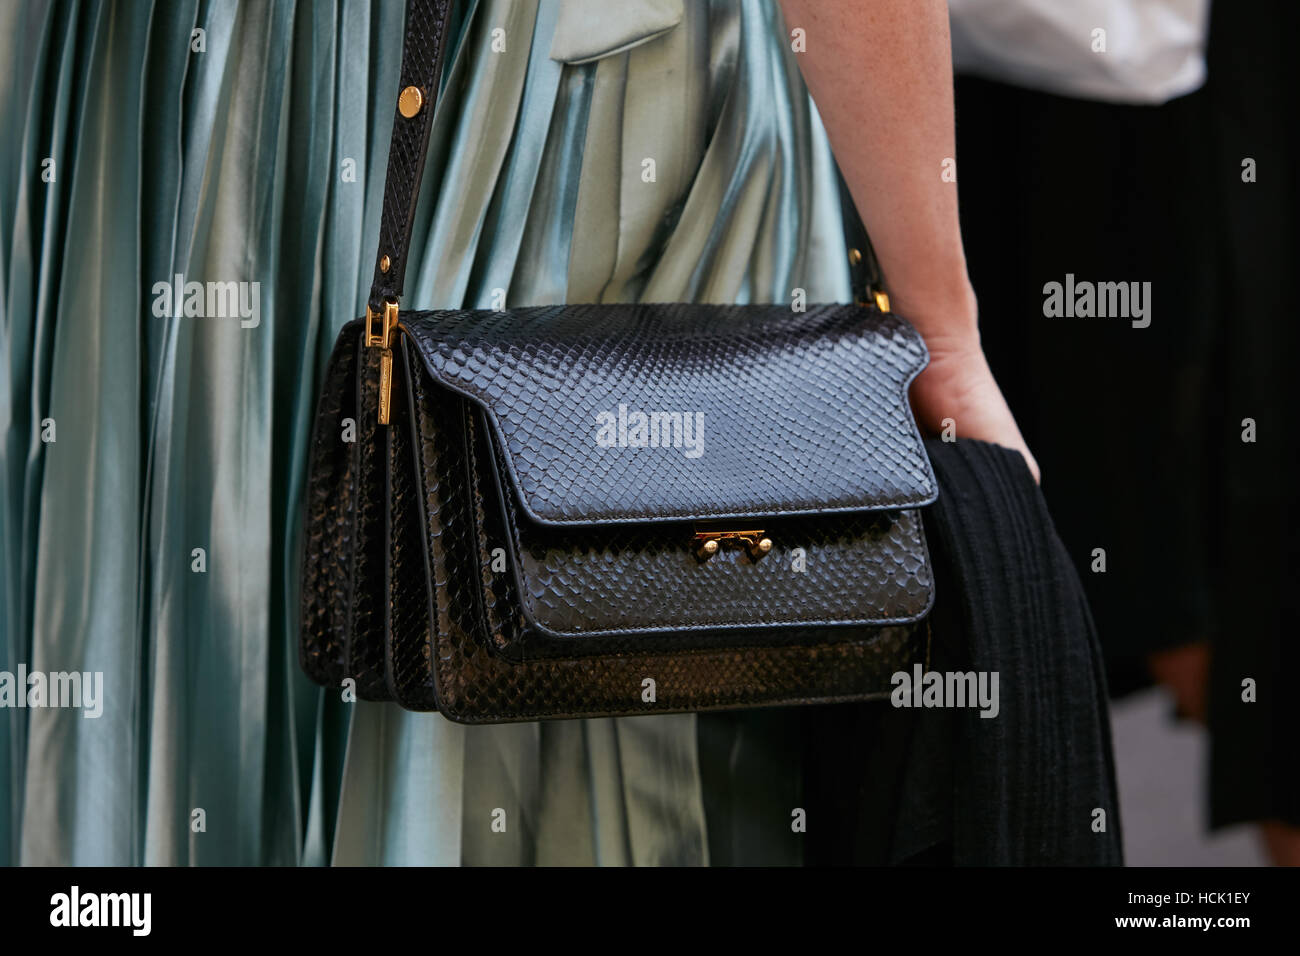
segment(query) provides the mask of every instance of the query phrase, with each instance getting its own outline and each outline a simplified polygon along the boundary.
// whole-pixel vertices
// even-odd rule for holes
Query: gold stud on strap
[[[403,117],[410,119],[416,116],[421,110],[424,98],[421,90],[415,86],[406,86],[399,95],[399,111]]]

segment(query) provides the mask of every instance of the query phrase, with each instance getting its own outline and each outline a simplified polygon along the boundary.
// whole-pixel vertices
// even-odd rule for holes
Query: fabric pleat
[[[137,229],[141,135],[139,106],[149,9],[136,6],[116,14],[105,4],[89,3],[75,12],[88,37],[89,53],[73,83],[66,113],[68,154],[55,158],[53,189],[68,190],[62,261],[42,293],[52,297],[48,392],[39,398],[40,417],[53,420],[55,441],[45,444],[42,483],[35,505],[36,530],[31,647],[26,663],[31,670],[103,673],[104,707],[100,718],[85,719],[79,710],[47,708],[28,710],[19,856],[24,863],[96,863],[129,860],[139,835],[136,811],[141,802],[138,710],[145,698],[140,663],[143,632],[138,596],[145,444],[139,425],[141,406],[139,251]],[[114,241],[80,242],[79,238],[112,232]]]
[[[39,0],[0,6],[0,118],[8,135],[0,150],[0,588],[0,671],[103,672],[103,715],[91,719],[78,709],[0,707],[0,861],[36,864],[706,864],[710,858],[693,715],[468,728],[385,704],[353,703],[310,684],[297,668],[298,555],[307,444],[320,371],[341,325],[363,312],[378,232],[404,25],[402,4],[372,0],[310,2]],[[633,0],[479,0],[458,5],[414,228],[404,308],[524,306],[565,302],[695,301],[699,302],[846,301],[849,290],[833,164],[774,2]],[[236,283],[254,310],[228,317],[185,314],[188,284]]]
[[[927,535],[947,552],[940,569],[952,569],[953,580],[935,580],[950,595],[947,634],[966,633],[964,656],[975,672],[1001,675],[999,720],[983,720],[975,709],[954,714],[959,744],[952,753],[952,861],[958,865],[1121,865],[1122,846],[1104,673],[1099,642],[1078,575],[1053,527],[1045,501],[1017,451],[969,439],[956,446],[932,439],[927,446],[943,493],[927,513]]]

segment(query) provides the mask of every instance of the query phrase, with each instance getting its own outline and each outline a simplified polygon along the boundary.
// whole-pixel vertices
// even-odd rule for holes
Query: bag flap
[[[484,407],[521,505],[530,518],[542,524],[569,525],[788,516],[917,507],[935,500],[936,484],[907,400],[907,388],[929,358],[918,333],[899,316],[853,305],[820,305],[799,314],[784,306],[718,306],[671,304],[550,306],[504,311],[469,310],[404,313],[402,321],[435,381]]]

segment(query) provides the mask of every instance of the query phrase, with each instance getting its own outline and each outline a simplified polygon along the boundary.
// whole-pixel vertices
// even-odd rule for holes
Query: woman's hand
[[[953,348],[931,345],[931,363],[912,384],[911,400],[918,423],[923,431],[938,434],[943,431],[945,419],[951,419],[957,436],[993,442],[1020,452],[1037,483],[1040,479],[1039,465],[1029,450],[977,343]]]
[[[901,294],[894,298],[900,314],[911,321],[921,334],[931,354],[930,364],[913,382],[910,395],[914,413],[921,431],[932,434],[943,434],[946,420],[951,420],[952,432],[959,438],[971,438],[999,444],[1021,453],[1036,482],[1040,481],[1040,471],[994,378],[981,348],[976,315],[977,309],[973,291],[965,281],[956,284],[959,291],[941,300],[947,304],[909,300]]]

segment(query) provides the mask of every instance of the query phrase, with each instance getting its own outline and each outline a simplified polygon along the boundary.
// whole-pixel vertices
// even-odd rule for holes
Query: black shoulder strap
[[[400,89],[389,154],[378,249],[369,301],[370,308],[378,314],[386,303],[396,303],[402,294],[415,209],[419,194],[438,89],[453,0],[408,0],[400,79]]]
[[[843,227],[849,263],[851,287],[855,299],[859,304],[874,305],[882,311],[889,311],[889,301],[884,291],[879,266],[866,230],[842,174],[837,165],[836,174],[840,196]]]
[[[399,95],[389,154],[378,249],[368,305],[375,317],[385,313],[395,316],[397,303],[402,295],[415,210],[420,191],[453,4],[452,0],[408,0]],[[837,171],[853,292],[858,302],[877,305],[887,311],[888,305],[880,290],[878,268],[867,236],[849,193]]]

